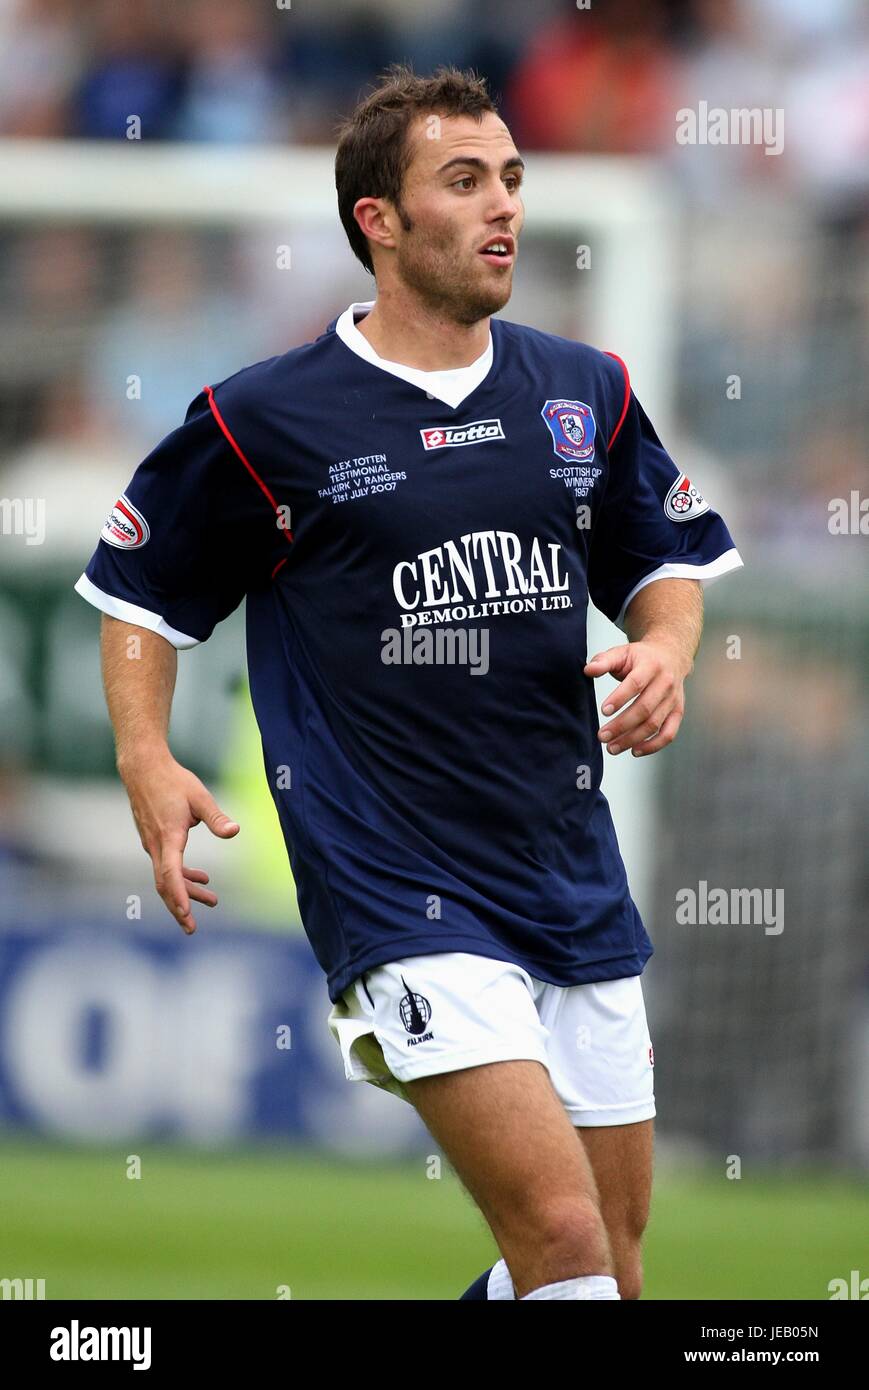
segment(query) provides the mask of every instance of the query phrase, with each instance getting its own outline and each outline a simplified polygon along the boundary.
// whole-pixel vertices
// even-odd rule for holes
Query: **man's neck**
[[[423,371],[454,370],[471,365],[487,350],[490,338],[490,318],[485,317],[470,325],[462,324],[428,309],[415,300],[404,296],[398,297],[386,290],[378,290],[375,306],[355,325],[380,358]]]

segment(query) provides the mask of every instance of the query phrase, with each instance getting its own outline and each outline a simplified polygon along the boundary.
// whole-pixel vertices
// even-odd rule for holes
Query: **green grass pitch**
[[[96,1149],[8,1139],[0,1144],[0,1278],[45,1278],[47,1299],[275,1299],[284,1285],[293,1300],[453,1300],[498,1255],[479,1214],[445,1164],[442,1178],[428,1178],[425,1158],[397,1163],[343,1160],[288,1148],[185,1150],[139,1144]],[[856,1178],[745,1176],[736,1182],[702,1170],[658,1167],[645,1251],[645,1299],[828,1299],[828,1281],[857,1269],[869,1276],[869,1195]],[[127,1157],[132,1152],[142,1160],[142,1178],[127,1179]]]

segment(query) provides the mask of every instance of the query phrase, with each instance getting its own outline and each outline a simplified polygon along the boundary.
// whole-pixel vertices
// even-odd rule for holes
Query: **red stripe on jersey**
[[[233,449],[264,494],[275,513],[279,516],[279,507],[273,495],[267,485],[250,463],[226,424],[215,401],[212,388],[207,385],[202,388],[207,398],[210,408],[219,427]],[[293,533],[283,526],[278,526],[290,544],[293,540]],[[285,561],[285,558],[277,565],[272,573],[272,579]]]
[[[614,353],[607,351],[605,355],[608,355],[618,362],[622,369],[625,381],[625,392],[622,410],[617,423],[607,445],[607,451],[611,448],[622,426],[627,413],[630,397],[631,388],[628,370],[623,360]]]
[[[133,527],[136,533],[136,539],[135,544],[138,545],[142,540],[144,532],[140,521],[123,503],[123,499],[119,498],[116,504],[116,509],[122,512]]]

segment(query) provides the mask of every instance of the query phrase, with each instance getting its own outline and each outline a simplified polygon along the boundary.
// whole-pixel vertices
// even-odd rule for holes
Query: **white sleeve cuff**
[[[731,548],[723,553],[714,560],[705,564],[677,563],[666,563],[638,582],[627,596],[615,621],[616,626],[622,627],[627,608],[637,593],[649,584],[659,579],[670,578],[683,578],[699,580],[705,586],[726,574],[743,567],[744,563],[736,548]]]
[[[199,644],[201,640],[178,631],[166,623],[160,615],[120,598],[105,592],[98,588],[84,572],[74,586],[76,592],[97,608],[110,616],[132,624],[147,628],[162,636],[178,649],[187,649]]]

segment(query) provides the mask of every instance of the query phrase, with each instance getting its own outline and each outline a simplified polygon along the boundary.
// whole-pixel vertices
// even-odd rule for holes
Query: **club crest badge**
[[[540,412],[552,436],[554,451],[558,457],[587,462],[594,458],[596,425],[591,407],[581,401],[558,399],[546,401]]]
[[[710,510],[710,506],[697,487],[693,485],[684,473],[680,473],[668,491],[664,505],[665,514],[671,520],[677,522],[692,520]]]

